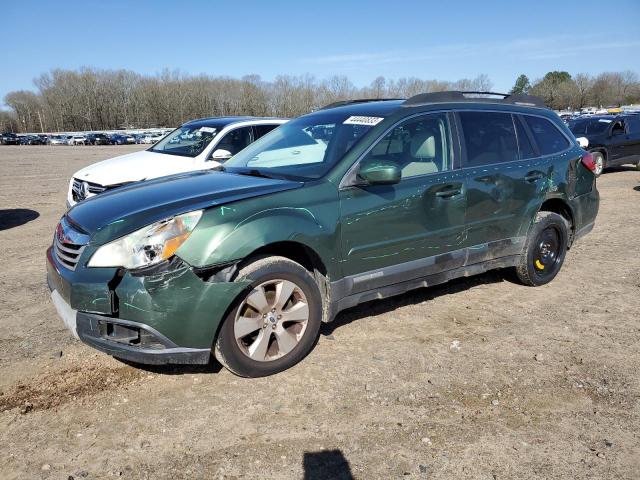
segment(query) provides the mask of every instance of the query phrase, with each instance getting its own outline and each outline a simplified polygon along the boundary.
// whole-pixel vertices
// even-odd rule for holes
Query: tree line
[[[211,116],[246,115],[295,117],[336,101],[355,98],[401,98],[424,92],[452,89],[486,90],[493,86],[486,75],[454,82],[406,78],[392,81],[379,76],[370,85],[358,88],[346,76],[335,76],[320,80],[310,75],[294,76],[279,75],[272,81],[265,81],[255,74],[237,78],[203,75],[187,75],[167,70],[155,76],[143,75],[127,70],[106,70],[85,68],[78,70],[55,69],[34,79],[35,91],[22,90],[8,93],[4,99],[10,110],[0,112],[0,131],[37,132],[100,130],[123,128],[172,127],[191,119]]]
[[[617,106],[640,103],[640,78],[636,72],[629,71],[617,72],[607,72],[594,76],[584,73],[579,73],[573,76],[565,71],[550,71],[542,78],[531,84],[527,76],[522,74],[517,79],[510,93],[529,94],[538,96],[544,99],[547,106],[557,110],[571,109],[575,110],[590,106],[597,107]]]
[[[490,91],[493,84],[487,75],[452,82],[411,77],[394,80],[378,77],[365,87],[356,87],[345,75],[321,79],[309,75],[295,76],[282,75],[268,82],[256,74],[238,78],[204,75],[188,75],[168,70],[156,75],[142,75],[129,70],[104,70],[92,68],[83,68],[78,70],[55,69],[34,79],[35,90],[21,90],[8,93],[3,99],[10,110],[0,110],[0,131],[39,132],[98,130],[125,128],[172,127],[191,119],[211,116],[244,115],[294,117],[339,100],[358,98],[406,98],[419,93],[449,90]],[[604,73],[592,78],[586,74],[570,75],[566,72],[550,72],[532,85],[524,74],[519,77],[511,92],[540,95],[551,108],[578,108],[588,105],[617,105],[640,101],[640,83],[635,72]]]

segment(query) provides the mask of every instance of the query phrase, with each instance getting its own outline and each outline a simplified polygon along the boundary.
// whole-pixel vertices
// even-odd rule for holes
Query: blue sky
[[[269,81],[279,74],[311,74],[321,79],[336,74],[348,76],[358,87],[369,83],[379,74],[393,79],[408,76],[452,80],[487,73],[497,91],[509,90],[518,74],[526,73],[532,80],[555,68],[573,73],[630,70],[640,72],[640,0],[592,1],[535,0],[497,3],[470,1],[435,2],[390,0],[380,1],[319,0],[311,2],[295,1],[146,1],[8,1],[1,7],[0,40],[3,47],[0,62],[0,105],[7,91],[33,88],[33,78],[53,68],[76,68],[87,66],[109,69],[125,68],[152,75],[166,68],[192,74],[204,73],[237,77],[254,73]]]

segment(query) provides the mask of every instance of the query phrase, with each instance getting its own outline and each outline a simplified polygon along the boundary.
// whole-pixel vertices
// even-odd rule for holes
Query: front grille
[[[71,270],[75,270],[81,255],[88,242],[89,237],[73,228],[64,216],[57,227],[54,237],[54,252],[57,259],[62,265]]]
[[[103,186],[98,184],[84,181],[74,178],[72,188],[72,194],[74,201],[78,202],[84,200],[89,196],[98,194],[104,192],[107,188]]]

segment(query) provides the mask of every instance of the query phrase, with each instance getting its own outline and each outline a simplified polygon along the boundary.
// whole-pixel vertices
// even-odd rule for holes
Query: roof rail
[[[362,99],[356,99],[339,101],[331,103],[320,108],[317,110],[322,110],[344,106],[352,104],[372,102],[382,101],[397,100],[404,100],[400,98],[364,98]]]
[[[405,101],[401,106],[408,107],[431,103],[468,102],[499,103],[503,103],[526,106],[531,106],[544,108],[545,104],[543,99],[537,96],[509,94],[479,91],[444,91],[440,92],[424,93],[413,96]],[[501,99],[491,98],[486,96],[498,96],[502,97]],[[477,95],[485,95],[481,98]]]

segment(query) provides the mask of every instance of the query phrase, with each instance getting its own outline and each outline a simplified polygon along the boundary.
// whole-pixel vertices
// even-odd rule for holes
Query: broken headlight
[[[122,267],[128,269],[134,269],[151,266],[170,258],[189,236],[197,224],[202,214],[201,210],[180,215],[152,224],[100,247],[93,255],[88,263],[88,267]]]

